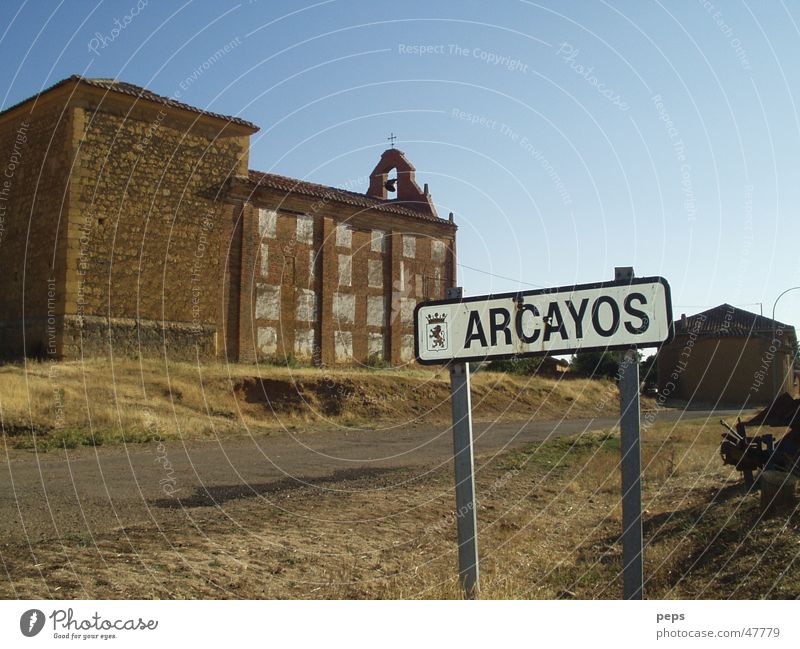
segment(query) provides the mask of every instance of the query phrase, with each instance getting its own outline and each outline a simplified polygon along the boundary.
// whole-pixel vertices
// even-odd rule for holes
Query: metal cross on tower
[[[397,139],[395,135],[394,135],[392,131],[387,139],[391,144],[391,148],[394,148],[394,141]]]

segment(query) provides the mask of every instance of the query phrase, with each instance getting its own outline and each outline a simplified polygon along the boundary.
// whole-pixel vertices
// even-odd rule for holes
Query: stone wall
[[[186,360],[219,358],[247,362],[262,358],[324,364],[373,363],[383,358],[397,364],[413,362],[413,308],[419,300],[440,298],[455,279],[455,227],[446,221],[350,204],[345,200],[280,191],[253,184],[248,175],[249,138],[256,127],[193,111],[78,82],[64,84],[0,116],[0,245],[5,267],[0,282],[0,357],[162,356]]]
[[[167,331],[196,329],[203,342],[200,347],[205,356],[224,355],[227,349],[212,344],[225,317],[223,289],[238,213],[235,206],[226,201],[225,189],[228,179],[247,168],[248,134],[216,120],[191,117],[171,108],[98,97],[88,94],[77,99],[74,114],[76,132],[80,134],[77,162],[72,177],[68,241],[66,314],[74,317],[79,327],[82,317],[106,318],[112,346],[117,339],[123,353],[137,355],[142,351],[141,331],[148,331],[147,348],[162,348],[151,333],[163,330],[169,355],[194,357],[197,336],[167,335]],[[79,338],[71,333],[63,352],[71,358],[80,354]],[[108,345],[92,343],[94,352]]]
[[[57,318],[63,311],[64,297],[64,267],[68,198],[66,190],[71,158],[69,145],[70,125],[65,94],[57,94],[11,111],[0,118],[0,256],[2,260],[2,273],[0,279],[0,358],[56,356],[60,350],[61,340]]]
[[[215,357],[217,327],[209,325],[188,325],[184,322],[176,322],[145,320],[136,320],[132,318],[109,318],[97,316],[64,316],[63,321],[63,332],[65,348],[78,350],[79,357],[109,356],[135,358],[151,356],[166,356],[173,360],[188,361],[207,360]]]

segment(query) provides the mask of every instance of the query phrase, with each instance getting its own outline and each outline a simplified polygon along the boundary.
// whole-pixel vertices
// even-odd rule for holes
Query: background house
[[[795,327],[725,304],[717,307],[688,317],[684,315],[674,323],[675,335],[673,341],[661,348],[658,354],[658,381],[660,393],[670,399],[677,399],[700,403],[722,403],[738,406],[766,404],[783,391],[794,394],[794,356],[797,344]]]

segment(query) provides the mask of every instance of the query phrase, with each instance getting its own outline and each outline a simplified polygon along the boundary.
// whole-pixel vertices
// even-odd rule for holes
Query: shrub
[[[572,371],[575,375],[593,378],[616,378],[619,370],[619,364],[618,355],[613,352],[580,352],[575,354],[570,365]]]
[[[376,353],[370,355],[363,363],[364,367],[372,369],[385,369],[391,367],[391,363],[384,358],[382,354]]]
[[[516,358],[504,360],[496,360],[490,362],[487,369],[491,371],[503,372],[521,375],[535,375],[539,370],[543,361],[543,357],[533,357],[531,358]]]

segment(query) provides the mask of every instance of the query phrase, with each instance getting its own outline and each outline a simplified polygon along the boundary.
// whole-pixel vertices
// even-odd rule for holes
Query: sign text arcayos
[[[668,283],[661,278],[638,278],[631,280],[516,293],[421,303],[415,311],[417,358],[423,364],[443,363],[456,359],[464,361],[552,353],[572,353],[579,350],[656,346],[669,339],[672,317]]]

